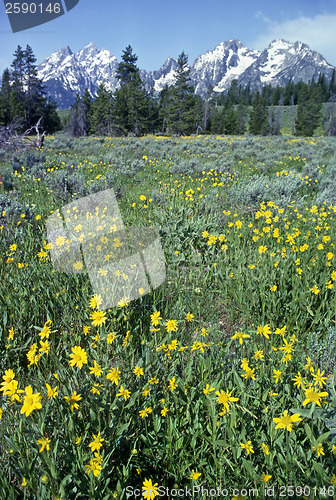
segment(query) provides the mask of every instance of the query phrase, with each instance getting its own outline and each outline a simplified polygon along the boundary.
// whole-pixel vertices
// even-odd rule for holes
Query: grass
[[[8,498],[83,499],[131,498],[135,496],[173,498],[177,489],[194,490],[195,498],[207,498],[204,489],[219,488],[223,498],[247,497],[257,490],[260,498],[268,498],[267,488],[298,498],[333,497],[336,485],[336,409],[334,356],[335,346],[335,252],[336,206],[325,197],[334,195],[330,185],[336,141],[330,138],[191,137],[187,138],[87,138],[70,142],[64,135],[46,140],[45,160],[37,150],[35,158],[14,169],[0,191],[0,336],[2,395],[0,403],[0,488]],[[113,187],[125,226],[157,227],[165,257],[166,279],[162,285],[133,301],[101,311],[87,274],[63,273],[52,266],[46,231],[47,217],[70,201]]]

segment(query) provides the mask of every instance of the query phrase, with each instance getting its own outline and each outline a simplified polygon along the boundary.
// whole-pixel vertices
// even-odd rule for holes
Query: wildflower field
[[[73,140],[61,135],[46,139],[45,149],[8,155],[0,150],[0,497],[8,499],[43,499],[210,498],[270,498],[273,487],[273,498],[336,498],[336,402],[335,383],[336,351],[335,323],[336,241],[336,138],[253,137],[201,137],[85,138]],[[117,307],[102,311],[100,295],[94,295],[87,274],[63,273],[53,267],[46,232],[46,219],[66,203],[113,187],[125,226],[157,227],[165,257],[166,279],[162,285],[134,301],[121,300]],[[116,272],[115,280],[127,280],[127,276]],[[78,241],[85,237],[78,222]],[[56,244],[60,247],[67,245],[61,238]],[[97,272],[105,275],[103,264]]]

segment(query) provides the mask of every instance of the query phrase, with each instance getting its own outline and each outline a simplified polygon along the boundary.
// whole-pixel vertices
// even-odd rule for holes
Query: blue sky
[[[144,0],[113,1],[109,0],[80,0],[77,6],[61,17],[38,27],[13,34],[4,7],[4,3],[0,1],[0,73],[12,63],[14,51],[19,44],[24,47],[28,44],[32,47],[39,63],[54,51],[68,45],[74,53],[93,41],[100,49],[108,49],[120,60],[123,49],[130,43],[138,57],[138,66],[148,71],[158,69],[169,55],[175,58],[184,50],[191,64],[198,55],[213,49],[219,42],[236,38],[249,48],[263,50],[274,38],[283,38],[290,41],[300,40],[322,54],[328,62],[336,66],[336,4],[334,0],[285,0],[274,2],[263,0],[258,1],[194,0],[171,0],[167,2]]]

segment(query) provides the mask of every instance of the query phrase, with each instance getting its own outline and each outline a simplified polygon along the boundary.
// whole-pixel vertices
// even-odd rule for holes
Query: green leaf
[[[242,462],[244,467],[248,472],[251,478],[254,478],[255,476],[255,471],[252,465],[249,461],[244,458],[242,458]]]
[[[312,408],[308,409],[304,409],[290,408],[292,409],[288,410],[294,414],[297,413],[301,416],[308,419],[312,418],[313,413],[315,408],[313,404]]]
[[[5,329],[7,325],[7,323],[8,318],[7,311],[5,308],[3,315],[3,323]]]
[[[236,371],[233,371],[233,373],[235,380],[237,384],[243,392],[245,390],[243,381],[242,380]]]
[[[307,435],[310,441],[310,442],[314,442],[314,439],[311,428],[310,427],[306,422],[304,426],[304,427]]]
[[[319,437],[316,439],[316,443],[322,443],[330,436],[331,432],[332,431],[329,431],[323,434]]]
[[[206,427],[206,428],[211,436],[213,434],[213,430],[210,424],[208,423]]]
[[[218,440],[214,442],[215,447],[227,447],[228,445],[226,441],[224,440]]]
[[[233,408],[230,413],[230,427],[232,428],[236,427],[236,421],[237,413],[235,409]]]

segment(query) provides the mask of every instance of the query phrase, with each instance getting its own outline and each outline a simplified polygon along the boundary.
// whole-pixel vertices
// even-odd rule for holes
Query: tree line
[[[14,59],[11,65],[11,71],[7,67],[3,72],[2,77],[0,95],[0,125],[7,126],[15,122],[17,131],[23,131],[35,126],[41,117],[41,126],[46,133],[52,133],[61,129],[61,122],[57,110],[57,105],[53,100],[47,97],[42,82],[37,76],[37,71],[36,58],[31,47],[28,44],[24,50],[19,44],[14,54]]]
[[[243,87],[233,80],[228,91],[219,94],[213,91],[213,87],[209,85],[205,98],[198,96],[191,81],[187,55],[183,51],[178,57],[174,84],[163,88],[159,95],[155,94],[153,89],[147,91],[141,79],[136,57],[130,44],[123,52],[117,71],[120,86],[115,92],[109,91],[105,81],[101,83],[95,96],[85,89],[83,95],[77,94],[65,127],[72,136],[80,136],[92,134],[103,135],[122,135],[133,134],[138,136],[150,133],[158,133],[184,135],[203,133],[224,134],[243,134],[247,132],[257,135],[279,135],[283,108],[290,109],[292,118],[291,126],[293,135],[312,136],[319,125],[324,124],[325,135],[336,135],[336,93],[335,70],[329,82],[324,74],[306,83],[289,81],[284,87],[265,85],[261,90],[251,89],[250,85]],[[30,128],[42,117],[42,127],[48,133],[61,129],[61,125],[55,102],[47,97],[42,82],[37,76],[36,59],[31,48],[27,45],[25,51],[18,45],[11,68],[4,71],[0,93],[0,125],[6,125],[15,119],[20,119],[21,128]],[[326,103],[324,112],[322,114],[322,103]]]
[[[140,71],[136,64],[137,58],[130,45],[123,52],[117,71],[117,77],[121,86],[113,93],[108,90],[104,81],[100,84],[96,96],[92,97],[89,91],[85,89],[83,96],[77,95],[74,103],[71,108],[68,127],[73,136],[87,135],[91,133],[107,135],[120,134],[133,134],[137,136],[149,133],[157,132],[170,133],[180,135],[188,135],[200,130],[203,117],[203,99],[195,94],[193,85],[191,83],[187,56],[182,52],[178,58],[175,74],[175,85],[164,88],[157,98],[154,94],[154,90],[147,92],[140,76]]]
[[[205,98],[196,95],[191,81],[187,55],[183,52],[179,55],[175,72],[175,83],[170,86],[166,85],[157,97],[152,90],[146,93],[145,86],[140,77],[140,70],[136,65],[137,57],[133,52],[132,46],[128,46],[123,52],[122,59],[118,66],[117,76],[121,86],[113,93],[108,90],[104,82],[100,85],[96,96],[92,97],[87,88],[82,96],[78,95],[71,109],[68,127],[73,136],[93,134],[111,135],[116,134],[129,134],[142,135],[148,133],[158,133],[184,135],[203,133],[224,134],[243,134],[247,132],[257,135],[280,135],[281,117],[284,106],[293,108],[292,132],[296,135],[312,136],[315,130],[322,122],[322,103],[327,102],[324,127],[326,135],[336,135],[336,91],[335,70],[329,83],[323,73],[316,82],[313,78],[309,83],[289,81],[284,87],[267,85],[260,90],[252,90],[249,85],[243,88],[234,79],[228,91],[220,94],[213,92],[213,87],[209,86]]]
[[[320,75],[317,81],[313,79],[307,83],[300,81],[296,83],[290,81],[283,87],[278,86],[264,85],[261,91],[257,90],[252,91],[249,85],[244,88],[238,85],[238,80],[233,80],[228,91],[213,98],[215,106],[212,112],[212,119],[209,130],[213,133],[241,134],[246,130],[247,118],[250,134],[275,135],[280,133],[281,118],[284,107],[292,108],[292,120],[291,124],[293,135],[312,136],[319,125],[324,125],[325,135],[336,135],[336,115],[335,111],[336,93],[335,69],[329,83],[324,74]],[[322,103],[326,103],[323,124]]]

